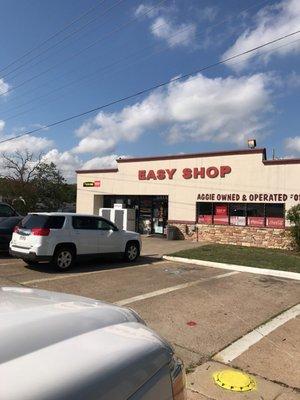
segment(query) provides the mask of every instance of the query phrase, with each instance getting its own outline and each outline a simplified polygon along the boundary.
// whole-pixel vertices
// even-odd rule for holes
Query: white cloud
[[[252,29],[248,28],[240,35],[234,44],[223,54],[222,59],[225,59],[234,55],[258,46],[267,42],[298,30],[300,26],[300,0],[284,0],[279,3],[263,8],[256,16],[255,26]],[[279,47],[280,46],[299,38],[299,34],[298,36],[288,38],[267,47],[269,49],[279,46],[278,48],[267,54],[265,48],[254,53],[250,56],[245,57],[243,61],[238,63],[228,62],[228,65],[237,70],[247,67],[254,57],[257,59],[258,54],[260,61],[267,62],[273,55],[284,56],[291,53],[300,53],[300,43],[299,41],[287,46]]]
[[[163,8],[161,7],[156,7],[144,4],[140,4],[135,11],[135,16],[140,17],[147,17],[151,18],[156,16]]]
[[[173,22],[165,17],[157,17],[154,21],[151,26],[151,32],[154,36],[158,38],[166,41],[168,45],[172,48],[178,46],[189,46],[194,41],[196,32],[196,28],[195,24],[191,23],[187,23],[177,24]]]
[[[296,136],[294,137],[290,137],[286,139],[285,144],[286,149],[291,151],[295,151],[299,153],[300,153],[300,136]]]
[[[3,94],[5,96],[7,96],[8,92],[6,95],[5,91],[6,93],[9,88],[9,85],[2,79],[0,79],[0,95]]]
[[[81,167],[82,162],[79,158],[68,151],[61,152],[57,149],[52,149],[42,157],[42,162],[49,163],[53,162],[58,168],[62,173],[64,177],[68,180],[75,180],[75,170]]]
[[[74,182],[76,180],[76,176],[75,171],[79,169],[91,169],[112,168],[118,166],[116,161],[120,156],[116,154],[113,154],[101,157],[95,157],[87,161],[81,160],[78,156],[73,154],[71,151],[67,151],[61,152],[57,149],[53,149],[43,156],[42,161],[46,163],[50,163],[53,162],[61,172],[66,179],[70,182]]]
[[[267,74],[257,74],[250,76],[219,78],[208,78],[199,74],[181,82],[174,82],[167,88],[158,90],[152,93],[142,101],[125,107],[120,112],[108,113],[101,112],[94,118],[85,122],[77,131],[77,135],[86,139],[87,144],[91,138],[106,141],[116,145],[123,140],[128,141],[136,141],[143,133],[167,132],[166,139],[172,143],[187,140],[210,140],[232,142],[239,144],[243,144],[248,136],[261,134],[266,125],[264,121],[265,115],[271,108],[271,92],[269,87],[272,80]]]
[[[5,121],[1,120],[0,121],[0,134],[2,132],[5,126]]]
[[[21,151],[27,149],[35,153],[38,153],[43,151],[51,146],[53,142],[45,138],[33,136],[24,136],[19,138],[12,141],[8,141],[0,144],[0,153],[3,152]],[[13,136],[0,136],[0,141],[3,140],[8,139]]]
[[[107,139],[97,138],[97,131],[89,134],[89,137],[83,138],[79,143],[72,151],[75,153],[93,153],[97,152],[101,153],[101,154],[110,152],[114,150],[116,145],[115,140],[111,139]]]
[[[82,165],[82,169],[95,169],[108,168],[112,168],[117,167],[117,163],[116,161],[119,156],[115,154],[111,154],[111,155],[100,157],[96,157],[92,159],[89,160]]]
[[[140,4],[135,11],[135,16],[142,17],[144,16],[154,21],[150,24],[150,31],[154,37],[163,40],[172,48],[179,46],[189,46],[194,42],[196,31],[196,25],[193,23],[177,23],[176,20],[175,14],[178,14],[178,10],[175,5],[167,7],[155,7],[144,4]],[[204,18],[212,18],[213,11],[212,7],[208,7],[203,10],[204,14],[201,16]]]

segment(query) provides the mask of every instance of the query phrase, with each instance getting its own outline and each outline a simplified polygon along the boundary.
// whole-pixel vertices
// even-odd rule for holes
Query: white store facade
[[[300,203],[300,159],[266,160],[266,149],[239,150],[166,156],[117,159],[117,168],[107,169],[81,170],[77,171],[77,211],[98,215],[101,207],[113,208],[116,203],[125,208],[134,208],[136,217],[136,230],[145,233],[150,220],[151,234],[165,234],[168,223],[176,226],[182,237],[192,240],[200,240],[268,247],[290,247],[285,213],[291,206]]]

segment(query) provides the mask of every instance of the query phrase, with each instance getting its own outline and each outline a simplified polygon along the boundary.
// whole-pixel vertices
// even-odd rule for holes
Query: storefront
[[[136,231],[163,234],[167,224],[176,225],[182,236],[192,240],[201,240],[269,247],[289,247],[291,242],[285,217],[286,210],[300,202],[300,159],[266,160],[266,149],[254,149],[233,151],[122,159],[117,160],[118,168],[110,169],[77,171],[77,212],[98,214],[101,207],[112,207],[116,204],[122,204],[122,207],[136,209]]]

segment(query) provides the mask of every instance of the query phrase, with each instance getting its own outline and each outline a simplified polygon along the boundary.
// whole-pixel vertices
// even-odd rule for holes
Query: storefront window
[[[212,224],[212,217],[213,205],[212,203],[208,203],[204,202],[202,203],[197,203],[197,222],[201,224]]]
[[[284,204],[274,204],[252,203],[221,203],[201,202],[197,202],[197,222],[200,224],[230,225],[239,226],[266,227],[275,228],[284,228],[285,224],[284,211]]]
[[[214,203],[214,208],[213,223],[216,225],[228,225],[229,223],[228,204],[224,203],[224,204],[219,203],[221,204],[216,203],[215,205]]]
[[[247,204],[247,224],[248,226],[257,227],[264,227],[265,225],[265,205],[259,203],[255,204],[253,203],[249,203],[251,204]]]
[[[266,204],[266,226],[272,228],[283,228],[284,226],[284,204]]]
[[[242,203],[233,203],[229,205],[230,221],[230,225],[245,226],[246,224],[246,204]]]

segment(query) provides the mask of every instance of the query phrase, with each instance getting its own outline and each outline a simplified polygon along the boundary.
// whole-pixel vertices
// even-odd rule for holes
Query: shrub
[[[300,204],[299,204],[290,208],[287,212],[287,217],[288,221],[292,224],[291,228],[291,232],[296,244],[298,252],[299,250],[300,252]]]

